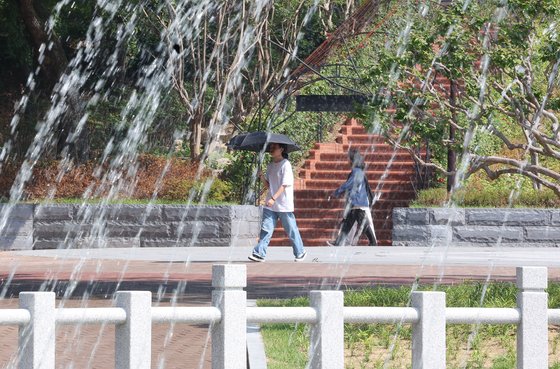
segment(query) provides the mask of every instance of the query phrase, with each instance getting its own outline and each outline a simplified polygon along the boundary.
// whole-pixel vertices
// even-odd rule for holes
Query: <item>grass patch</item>
[[[448,325],[447,330],[447,367],[473,369],[478,368],[505,369],[516,368],[516,325],[493,325],[481,324],[479,325]],[[410,325],[382,324],[345,324],[345,367],[350,369],[381,368],[403,369],[411,367],[411,339],[412,331]],[[309,340],[309,326],[300,324],[264,324],[261,328],[265,344],[269,369],[289,369],[306,368]],[[483,284],[477,282],[448,286],[438,286],[437,290],[446,292],[447,307],[516,307],[517,288],[511,283],[491,283],[485,288]],[[356,291],[347,291],[344,298],[345,306],[408,306],[411,286],[393,287],[380,287]],[[560,330],[552,326],[549,330],[549,354],[550,368],[560,369]],[[310,306],[307,297],[283,300],[258,300],[258,306]],[[560,284],[552,282],[549,286],[549,308],[560,308]],[[434,290],[433,286],[420,286],[419,290]],[[480,303],[484,289],[486,298]]]

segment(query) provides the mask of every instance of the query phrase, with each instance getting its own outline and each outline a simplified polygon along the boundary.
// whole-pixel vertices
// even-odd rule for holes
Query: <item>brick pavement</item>
[[[92,297],[87,302],[87,306],[106,306],[111,303],[107,298],[117,287],[121,290],[151,290],[164,304],[168,304],[169,298],[174,288],[185,284],[185,293],[180,296],[178,304],[188,306],[210,305],[212,263],[194,262],[131,261],[94,259],[84,260],[15,255],[3,252],[0,256],[0,283],[2,296],[16,296],[20,290],[37,290],[42,284],[48,290],[53,290],[62,296],[70,282],[76,282],[73,296],[80,297],[86,292]],[[299,296],[313,289],[359,288],[367,286],[411,284],[416,278],[422,283],[455,283],[466,280],[485,280],[491,271],[491,280],[515,280],[515,267],[503,266],[492,268],[488,266],[439,266],[314,263],[270,262],[248,264],[248,298]],[[57,329],[57,368],[112,368],[114,358],[114,331],[112,326],[83,326],[78,333],[73,325]],[[209,350],[203,351],[208,341],[208,328],[201,326],[176,325],[172,331],[168,325],[154,325],[152,368],[197,368],[202,361],[202,368],[209,368]],[[17,327],[0,327],[0,367],[7,367],[13,356],[17,339]],[[17,300],[8,298],[0,300],[0,308],[17,307]],[[560,268],[549,268],[550,279],[560,280]],[[81,300],[77,299],[68,301],[67,306],[76,306]],[[159,359],[165,359],[165,365],[159,366]]]
[[[70,325],[57,327],[56,352],[56,369],[107,369],[114,368],[114,338],[115,334],[114,325]],[[211,351],[207,326],[200,325],[174,324],[154,324],[152,334],[152,368],[178,369],[191,368],[210,369],[211,365],[210,357]],[[18,329],[14,326],[0,326],[0,368],[15,368],[16,353],[18,338]],[[93,299],[84,304],[80,301],[70,300],[65,302],[64,307],[104,307],[112,305],[109,300],[99,300]],[[0,309],[7,308],[17,308],[18,304],[17,299],[5,299],[0,301]],[[209,305],[208,301],[191,300],[188,305],[195,306]],[[165,303],[160,306],[170,305]]]
[[[210,291],[212,263],[200,262],[133,261],[92,259],[84,260],[0,254],[0,281],[12,279],[10,284],[1,283],[5,294],[15,293],[27,288],[32,288],[46,281],[48,289],[58,285],[58,293],[65,287],[68,281],[79,282],[82,289],[78,288],[76,294],[80,295],[82,290],[91,289],[97,284],[97,291],[102,294],[109,293],[115,282],[120,281],[119,290],[130,288],[135,290],[144,289],[156,291],[163,285],[169,291],[180,282],[186,283],[186,292],[200,294],[209,298]],[[515,276],[515,266],[501,266],[497,267],[465,265],[436,266],[432,265],[391,265],[357,264],[354,260],[354,264],[273,262],[259,263],[247,263],[248,285],[247,290],[251,298],[274,296],[301,295],[313,289],[360,287],[371,286],[379,284],[388,285],[410,284],[417,279],[422,283],[455,283],[466,280],[484,280],[490,275],[490,280],[513,280]],[[560,268],[549,268],[549,275],[551,280],[560,280]]]

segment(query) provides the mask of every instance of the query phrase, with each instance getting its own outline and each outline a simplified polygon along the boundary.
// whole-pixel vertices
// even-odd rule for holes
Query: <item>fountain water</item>
[[[216,44],[224,43],[213,49],[210,58],[216,69],[208,68],[200,79],[202,87],[199,95],[195,94],[191,99],[192,110],[203,104],[204,92],[215,78],[218,68],[228,69],[219,76],[224,79],[215,95],[216,101],[210,114],[207,142],[195,180],[202,178],[205,167],[204,163],[216,146],[229,122],[237,98],[246,86],[243,73],[252,67],[255,45],[262,41],[260,37],[265,20],[274,9],[274,3],[266,0],[249,3],[243,2],[233,7],[234,14],[223,14],[223,7],[228,6],[219,2],[182,0],[166,6],[171,6],[173,16],[161,33],[156,55],[143,66],[122,110],[117,130],[126,132],[124,138],[111,137],[95,170],[99,184],[92,184],[85,192],[78,211],[79,227],[92,224],[91,232],[81,236],[68,232],[65,248],[84,247],[107,248],[107,224],[111,211],[108,205],[134,190],[138,169],[138,157],[163,101],[176,82],[177,73],[183,72],[181,61],[189,52],[187,48],[176,50],[176,45],[207,37],[207,22],[218,23],[215,13],[228,18]],[[96,5],[100,11],[91,21],[84,41],[54,90],[51,104],[28,151],[10,193],[10,199],[0,212],[0,233],[5,229],[14,206],[22,200],[25,188],[37,164],[53,142],[58,124],[77,95],[83,98],[87,107],[91,108],[110,95],[112,87],[107,84],[119,71],[118,59],[119,45],[129,42],[135,31],[143,6],[98,0]],[[432,6],[431,2],[425,2],[417,8],[411,6],[396,42],[387,47],[399,57],[404,54],[416,21],[427,16]],[[119,23],[114,42],[118,46],[103,62],[106,68],[101,76],[86,67],[101,54],[103,38],[115,24],[117,14],[123,10],[128,14],[127,21]],[[474,125],[470,125],[464,139],[462,160],[457,170],[453,192],[461,188],[472,159],[469,153],[474,138],[480,130]],[[486,49],[482,59],[477,100],[469,114],[475,117],[487,96],[487,76],[491,60],[487,50],[490,34],[486,32],[484,44]],[[12,133],[16,132],[21,117],[35,88],[39,72],[35,71],[27,81],[28,94],[21,98],[11,123]],[[171,292],[166,289],[168,280],[164,280],[158,291],[156,305],[169,298],[171,306],[176,304],[185,293],[188,284],[182,282]],[[448,45],[446,39],[452,36],[456,25],[451,25],[445,34],[442,48],[434,53],[432,63],[427,68],[420,91],[426,92],[435,67]],[[379,200],[398,148],[410,129],[411,122],[406,122],[396,143],[393,154],[375,191],[375,201]],[[440,247],[439,281],[433,284],[435,290],[444,277],[447,251],[451,244],[450,236],[430,246],[428,254]],[[61,305],[74,295],[78,281],[87,260],[84,256],[76,266],[69,278],[71,282],[64,292]],[[67,141],[66,155],[70,145],[74,144],[87,123],[89,116],[87,108],[76,121]],[[169,158],[158,178],[152,197],[143,218],[145,225],[170,166]],[[341,286],[352,260],[336,255],[340,250],[333,249],[333,256],[339,262],[333,266],[339,271],[337,288]],[[51,199],[55,197],[57,187],[66,172],[75,165],[67,154],[60,163],[56,185],[48,192]],[[180,242],[180,236],[187,226],[188,207],[182,217],[178,231],[177,246],[194,246],[201,228],[195,226],[193,236],[186,245]],[[53,32],[58,15],[72,2],[64,0],[56,5],[48,24],[49,32]],[[314,0],[307,8],[299,27],[306,27],[320,5],[319,0]],[[400,323],[396,329],[383,367],[390,367],[390,358],[400,334]],[[7,140],[0,154],[0,168],[9,157],[13,144]],[[103,327],[91,351],[88,367],[92,367],[105,327]],[[0,298],[4,298],[19,266],[14,265],[10,276],[4,283]],[[294,58],[304,34],[300,31],[287,58]],[[395,65],[388,78],[388,84],[396,83],[402,72]],[[492,278],[493,263],[489,269],[480,301],[483,305],[487,287]],[[122,265],[116,287],[124,280],[129,267],[128,261]],[[381,123],[374,117],[368,124],[373,132],[381,132]],[[201,196],[203,202],[210,190],[213,177],[204,184]],[[164,348],[171,343],[175,327],[171,326],[165,337]],[[507,12],[503,6],[495,11],[495,21],[499,22]],[[227,53],[234,55],[229,66],[222,65],[220,59]],[[194,189],[190,192],[187,205],[193,204],[199,194]],[[425,265],[423,261],[412,289],[416,289]],[[159,368],[165,368],[167,364],[164,355],[157,358]],[[452,196],[447,206],[451,214],[457,205]],[[40,51],[39,64],[50,46],[45,44]],[[418,97],[410,110],[411,115],[417,106],[425,102]],[[478,331],[476,324],[468,340],[469,346]],[[174,138],[185,137],[186,130],[176,130]],[[82,306],[87,306],[90,297],[87,293],[82,296]],[[274,107],[285,97],[282,92],[275,97]],[[98,205],[90,205],[91,198],[102,198]],[[462,5],[465,11],[469,6],[471,1],[465,0]],[[272,129],[273,120],[266,121],[267,130]],[[97,270],[101,269],[103,261],[97,260]],[[185,260],[185,268],[191,268],[190,260]],[[280,75],[289,75],[286,66]],[[205,354],[197,365],[202,368]],[[14,358],[8,367],[16,367]],[[256,181],[256,170],[250,180]],[[166,274],[173,268],[170,262]],[[77,339],[80,333],[79,327],[75,333]],[[234,44],[235,52],[229,49]],[[511,201],[516,196],[513,190]],[[227,249],[230,256],[233,250]]]

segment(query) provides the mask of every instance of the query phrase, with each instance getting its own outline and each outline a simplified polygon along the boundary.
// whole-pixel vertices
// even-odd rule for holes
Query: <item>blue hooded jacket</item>
[[[341,196],[343,193],[347,193],[348,197],[351,207],[370,207],[368,192],[368,184],[367,186],[364,170],[358,167],[354,167],[348,178],[346,182],[340,186],[337,190],[334,191],[333,195],[337,197]]]

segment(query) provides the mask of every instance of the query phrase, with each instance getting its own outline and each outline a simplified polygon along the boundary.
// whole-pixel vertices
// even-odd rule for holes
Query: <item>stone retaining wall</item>
[[[0,214],[9,210],[8,224],[0,235],[0,250],[100,247],[137,247],[212,246],[248,246],[254,244],[260,229],[260,208],[253,206],[221,206],[141,205],[90,205],[86,206],[61,204],[38,205],[28,204],[18,204],[10,209],[5,205],[0,205]]]
[[[457,246],[537,246],[560,247],[560,209],[540,209],[460,208],[455,209],[443,208],[394,208],[393,213],[393,246],[430,246],[434,244],[450,243]]]

